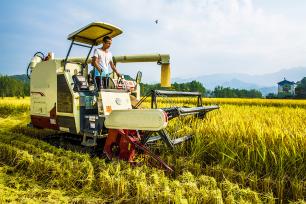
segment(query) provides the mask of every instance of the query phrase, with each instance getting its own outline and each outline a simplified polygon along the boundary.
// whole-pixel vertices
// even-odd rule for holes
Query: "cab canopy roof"
[[[122,30],[119,28],[113,25],[107,23],[101,22],[94,22],[68,35],[68,40],[73,40],[74,42],[78,42],[90,45],[94,45],[95,46],[101,44],[103,41],[103,37],[106,36],[115,37],[121,34]]]

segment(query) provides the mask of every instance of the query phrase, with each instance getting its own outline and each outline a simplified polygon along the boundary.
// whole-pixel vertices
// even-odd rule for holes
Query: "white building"
[[[278,82],[278,94],[291,95],[295,95],[295,82],[286,80],[286,78],[283,79],[285,80]]]

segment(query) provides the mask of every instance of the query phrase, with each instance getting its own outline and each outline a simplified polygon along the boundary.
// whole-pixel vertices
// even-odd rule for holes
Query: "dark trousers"
[[[96,75],[95,79],[98,90],[105,89],[107,89],[109,85],[108,82],[108,77],[102,77],[102,79],[101,81],[101,77],[97,76]]]

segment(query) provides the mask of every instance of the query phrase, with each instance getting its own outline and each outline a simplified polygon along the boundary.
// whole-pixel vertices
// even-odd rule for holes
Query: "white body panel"
[[[132,107],[130,99],[130,94],[127,92],[110,92],[101,90],[100,93],[102,100],[102,104],[104,112],[104,115],[108,115],[114,110],[125,110],[132,109]]]
[[[79,72],[81,68],[80,64],[72,63],[67,63],[65,73],[63,67],[62,60],[53,59],[53,60],[43,61],[39,63],[32,69],[30,85],[31,97],[31,105],[30,114],[33,116],[46,117],[46,118],[50,117],[50,111],[56,106],[56,116],[65,116],[73,118],[75,122],[74,126],[76,130],[76,134],[80,132],[79,100],[79,93],[72,91],[73,84],[72,76],[75,70]],[[73,98],[73,109],[72,113],[58,112],[57,101],[58,95],[57,88],[57,78],[59,74],[64,74],[66,80],[71,94]],[[69,132],[69,127],[58,127],[63,131]],[[50,123],[56,124],[55,119],[50,119]]]
[[[37,64],[36,67],[32,70],[30,86],[31,96],[31,109],[30,114],[40,116],[50,117],[50,111],[56,103],[57,99],[57,95],[56,88],[57,90],[56,75],[56,70],[60,65],[60,63],[54,60],[44,61]]]
[[[158,131],[165,128],[167,125],[167,118],[164,112],[160,109],[134,109],[130,110],[116,110],[112,111],[105,121],[105,126],[110,129],[120,129],[141,130]]]

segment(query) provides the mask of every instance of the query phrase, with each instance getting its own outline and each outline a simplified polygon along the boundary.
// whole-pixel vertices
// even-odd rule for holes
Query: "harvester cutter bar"
[[[219,108],[220,107],[215,105],[213,106],[207,106],[190,108],[182,107],[162,108],[167,113],[168,119],[169,120],[173,119],[177,117],[191,115],[198,114],[198,117],[204,117],[204,115],[208,112]],[[172,140],[169,135],[165,129],[162,130],[158,131],[158,135],[153,136],[151,135],[155,132],[148,132],[141,142],[144,144],[149,143],[153,143],[161,139],[166,143],[168,147],[172,148],[177,144],[184,142],[191,139],[193,135],[188,135],[174,139]]]
[[[172,143],[174,145],[184,142],[191,139],[192,137],[192,135],[188,135],[172,140],[171,144]],[[162,139],[162,136],[158,135],[159,136],[154,136],[149,138],[147,142],[148,143],[152,143],[161,139]]]
[[[163,140],[166,144],[168,147],[173,148],[173,142],[169,136],[166,130],[164,129],[160,130],[156,132],[153,132],[149,131],[145,133],[143,138],[142,139],[141,143],[145,145],[145,144],[152,143],[153,143],[159,140]],[[156,136],[151,136],[154,135]]]
[[[193,136],[191,135],[187,135],[185,136],[172,140],[173,145],[175,145],[189,140],[192,139]]]
[[[198,114],[204,114],[210,111],[217,109],[219,109],[219,106],[215,105],[213,105],[211,106],[192,107],[180,107],[162,108],[162,110],[163,110],[167,113],[168,117],[169,121],[170,120],[177,117],[182,116]]]
[[[148,144],[153,143],[159,140],[160,140],[164,141],[169,148],[173,149],[175,147],[173,146],[178,144],[189,140],[192,139],[192,135],[188,135],[174,139],[171,139],[166,130],[164,129],[159,131],[158,130],[158,135],[153,136],[152,137],[150,133],[147,137],[143,138],[142,143],[144,144]]]

